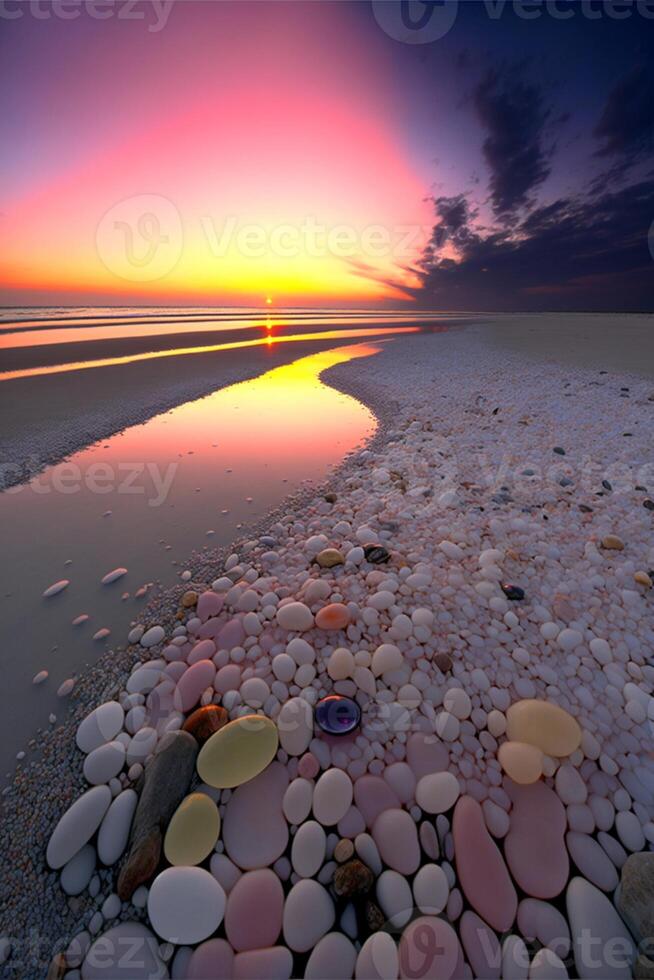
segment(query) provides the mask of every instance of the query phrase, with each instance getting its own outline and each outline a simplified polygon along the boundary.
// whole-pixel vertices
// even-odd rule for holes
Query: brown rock
[[[55,955],[50,963],[47,974],[46,980],[61,980],[65,975],[67,971],[67,967],[65,955],[60,952]]]
[[[368,893],[374,885],[375,878],[372,871],[358,859],[353,859],[341,865],[334,873],[333,884],[335,893],[339,897],[349,898],[355,896],[362,896]]]
[[[433,656],[433,661],[442,673],[448,673],[452,668],[453,662],[450,656],[446,653],[438,653]]]
[[[344,838],[338,842],[334,850],[334,859],[340,864],[341,864],[351,859],[354,853],[354,847],[353,843],[350,839]]]
[[[159,749],[145,768],[143,776],[143,787],[136,810],[131,831],[128,855],[118,877],[117,892],[122,901],[128,901],[137,887],[150,880],[156,871],[161,858],[163,835],[175,811],[185,796],[193,774],[199,746],[195,738],[187,732],[177,731],[168,734],[162,741]]]
[[[335,503],[337,499],[337,495],[334,493],[330,492],[330,493],[325,494],[324,498],[326,502],[331,503]]]
[[[192,735],[200,745],[204,744],[212,735],[226,725],[229,720],[228,712],[221,706],[212,704],[197,709],[188,717],[183,726],[182,730]]]
[[[366,900],[364,910],[365,924],[370,933],[381,931],[386,924],[386,920],[382,911],[376,903],[370,900]]]
[[[602,549],[611,550],[618,550],[620,551],[624,549],[624,541],[616,535],[611,534],[604,537],[601,542]]]
[[[181,602],[182,607],[187,608],[191,608],[197,605],[198,599],[198,593],[193,590],[189,590],[184,593],[182,597]]]

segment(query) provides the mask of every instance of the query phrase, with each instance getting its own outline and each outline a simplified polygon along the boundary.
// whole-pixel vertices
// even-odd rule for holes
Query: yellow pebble
[[[498,751],[498,760],[504,771],[514,782],[523,785],[534,783],[541,777],[543,770],[543,752],[536,746],[521,742],[507,741],[502,744]]]
[[[603,538],[601,544],[604,549],[611,550],[618,550],[620,551],[624,549],[624,542],[616,535],[608,535]]]
[[[220,814],[214,801],[205,793],[194,793],[185,798],[174,813],[167,829],[164,841],[164,854],[170,864],[192,866],[200,864],[214,849],[220,830]]]
[[[577,749],[581,741],[581,730],[577,722],[569,713],[552,702],[536,699],[525,699],[511,705],[506,713],[507,727],[507,738],[514,742],[524,742],[537,747],[545,754],[557,758],[568,756]]]
[[[653,584],[652,580],[648,574],[644,571],[640,571],[634,574],[634,580],[639,584],[647,588],[651,588]]]

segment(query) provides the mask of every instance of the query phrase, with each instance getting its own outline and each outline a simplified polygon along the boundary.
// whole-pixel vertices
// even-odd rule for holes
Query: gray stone
[[[631,854],[623,866],[621,874],[621,880],[616,899],[616,906],[622,918],[638,943],[645,941],[647,949],[642,948],[641,952],[648,953],[654,959],[654,852],[640,852]]]
[[[118,879],[117,892],[122,901],[128,901],[138,886],[149,881],[156,871],[161,858],[163,835],[175,811],[186,794],[193,774],[199,746],[195,738],[185,731],[170,732],[163,740],[157,752],[145,769],[143,777],[143,786],[133,821],[128,854]]]

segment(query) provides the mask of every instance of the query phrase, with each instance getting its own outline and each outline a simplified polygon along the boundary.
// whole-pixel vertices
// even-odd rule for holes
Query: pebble
[[[286,850],[289,836],[288,825],[283,813],[282,804],[289,780],[286,768],[277,762],[273,762],[260,774],[237,788],[227,802],[223,816],[222,837],[227,855],[242,870],[252,870],[271,866]],[[266,800],[266,805],[262,806],[262,800]]]
[[[277,622],[282,629],[301,632],[309,630],[314,626],[314,617],[311,611],[304,603],[298,602],[292,602],[279,607],[276,614]]]
[[[452,772],[439,772],[423,776],[417,784],[415,796],[416,802],[424,812],[431,814],[445,813],[453,807],[460,794],[460,789],[458,781]]]
[[[204,793],[193,793],[185,798],[175,812],[167,828],[164,840],[164,855],[171,865],[198,865],[212,852],[220,831],[220,816],[215,802]]]
[[[287,896],[283,913],[283,934],[286,945],[294,952],[305,953],[314,947],[322,937],[328,933],[335,921],[335,909],[329,894],[322,885],[311,879],[303,879],[292,886]]]
[[[539,748],[544,754],[556,757],[570,756],[578,747],[581,741],[581,730],[576,720],[567,712],[552,702],[534,699],[525,699],[512,704],[506,713],[508,739],[517,742],[525,742]]]
[[[537,781],[541,777],[543,770],[543,754],[539,747],[522,742],[508,741],[499,746],[497,758],[505,773],[515,782],[521,784],[529,784]]]
[[[437,915],[441,913],[447,905],[450,890],[447,876],[440,866],[432,863],[423,865],[418,871],[413,882],[413,893],[416,905],[424,914]]]
[[[354,975],[357,980],[397,980],[399,973],[399,958],[398,949],[392,937],[387,932],[377,932],[370,935],[361,948],[358,955]]]
[[[311,953],[305,969],[304,976],[305,980],[325,980],[325,978],[352,977],[354,973],[355,963],[357,959],[357,950],[351,941],[341,932],[331,932],[321,938]]]
[[[604,537],[601,542],[602,548],[609,550],[616,550],[621,551],[625,548],[624,543],[621,538],[616,535],[611,534]]]
[[[569,864],[564,838],[567,823],[565,810],[557,795],[541,781],[529,785],[507,784],[506,790],[513,804],[509,832],[504,841],[505,857],[514,880],[529,896],[544,899],[555,897],[562,891],[568,878]],[[539,846],[534,846],[536,840]]]
[[[122,855],[126,846],[132,821],[138,800],[137,793],[133,789],[129,788],[119,793],[111,803],[103,819],[99,829],[97,846],[98,850],[98,855],[102,863],[108,866],[115,864]]]
[[[420,849],[416,826],[410,815],[404,810],[394,808],[385,810],[376,818],[372,830],[372,836],[382,859],[390,868],[404,875],[411,875],[417,870],[420,864]]]
[[[55,870],[63,867],[93,836],[98,828],[112,800],[111,792],[107,786],[96,786],[81,795],[61,817],[51,836],[47,847],[46,858],[48,865]]]
[[[57,595],[62,591],[67,588],[70,583],[69,580],[64,579],[58,581],[51,585],[42,593],[42,597],[47,598]]]
[[[632,975],[632,964],[635,958],[635,950],[632,938],[611,902],[599,889],[581,877],[574,877],[568,885],[566,893],[566,905],[572,940],[572,946],[577,973],[579,977],[586,979],[629,980]],[[588,937],[592,937],[593,943],[592,955],[589,948]]]
[[[214,877],[204,869],[196,867],[170,867],[161,872],[154,880],[149,891],[147,908],[150,922],[156,933],[165,941],[177,944],[196,944],[214,933],[222,921],[226,903],[225,893]]]
[[[274,872],[268,869],[262,869],[246,872],[236,882],[228,895],[224,921],[225,933],[230,945],[237,953],[255,949],[261,949],[274,946],[281,932],[284,903],[284,893],[280,880]]]
[[[206,784],[219,788],[233,788],[251,780],[265,769],[273,759],[277,751],[279,741],[277,727],[269,718],[259,715],[249,715],[236,719],[210,737],[200,750],[197,761],[198,774]]]
[[[119,567],[109,572],[102,577],[101,582],[102,585],[107,585],[112,583],[116,581],[125,576],[129,571],[125,568]]]
[[[351,780],[347,774],[339,769],[333,768],[324,773],[316,783],[313,794],[313,811],[315,819],[325,827],[336,825],[345,815],[353,801],[353,788]]]

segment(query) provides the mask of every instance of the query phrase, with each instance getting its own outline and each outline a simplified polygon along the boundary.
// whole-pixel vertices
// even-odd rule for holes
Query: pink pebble
[[[512,875],[518,885],[530,896],[543,899],[554,897],[562,891],[568,881],[569,863],[564,837],[567,827],[565,808],[555,793],[541,781],[528,785],[518,785],[507,779],[504,786],[513,803],[510,821],[510,828],[504,844],[506,859]]]
[[[419,732],[414,732],[407,741],[407,763],[413,771],[417,780],[428,774],[447,770],[449,762],[449,751],[436,735]]]
[[[191,650],[187,658],[187,663],[191,665],[201,660],[210,660],[216,652],[215,644],[212,639],[201,639]]]
[[[282,946],[281,946],[238,953],[234,960],[233,980],[260,980],[264,978],[268,980],[289,980],[293,967],[293,958],[290,950]]]
[[[325,630],[338,630],[343,629],[350,623],[350,615],[349,611],[345,605],[341,603],[331,603],[318,611],[315,618],[315,623],[318,628]]]
[[[177,710],[187,712],[197,704],[206,688],[213,685],[215,674],[215,665],[209,660],[201,660],[189,667],[178,683],[174,695],[174,705]]]
[[[298,766],[298,772],[300,776],[306,779],[312,779],[316,777],[319,771],[319,763],[315,756],[311,753],[307,752],[300,758]]]
[[[411,875],[417,870],[420,864],[421,855],[416,825],[408,812],[401,809],[387,809],[377,817],[372,830],[372,835],[383,861],[392,869],[404,875]]]
[[[239,665],[235,664],[228,664],[217,671],[214,681],[214,689],[219,693],[224,694],[231,690],[238,690],[241,682],[241,669]]]
[[[217,634],[216,643],[218,649],[232,650],[234,647],[241,646],[245,639],[245,632],[243,627],[241,618],[233,618],[226,623]]]
[[[361,813],[355,806],[351,806],[341,821],[338,822],[337,829],[340,836],[344,838],[353,839],[359,834],[364,832],[366,828],[365,822]]]
[[[211,939],[204,942],[194,950],[189,961],[185,975],[186,980],[204,980],[208,977],[216,978],[216,980],[228,980],[233,976],[234,954],[230,945],[224,939]]]
[[[224,596],[209,590],[200,595],[197,603],[196,612],[197,617],[204,623],[211,617],[216,616],[221,612],[224,602]]]
[[[455,931],[446,921],[434,916],[422,916],[411,922],[403,932],[399,945],[400,977],[404,980],[414,980],[418,976],[422,980],[450,980],[454,977],[465,977],[463,954]]]
[[[260,869],[243,874],[235,884],[229,894],[224,919],[226,936],[230,944],[237,952],[274,946],[282,929],[282,917],[284,902],[284,893],[280,880],[274,872],[268,869]]]
[[[380,814],[386,810],[400,808],[401,804],[397,795],[385,780],[378,776],[367,774],[356,780],[354,787],[354,800],[355,804],[362,815],[367,827],[371,828]]]

